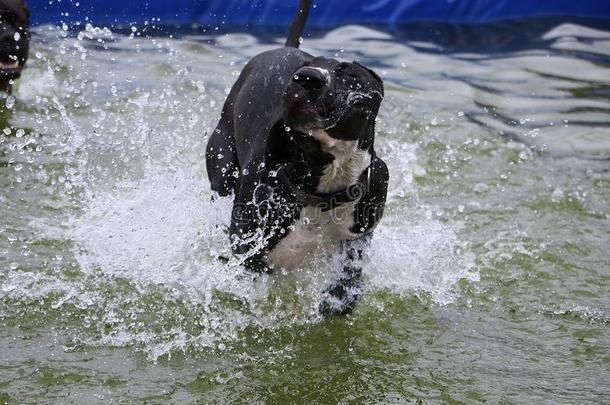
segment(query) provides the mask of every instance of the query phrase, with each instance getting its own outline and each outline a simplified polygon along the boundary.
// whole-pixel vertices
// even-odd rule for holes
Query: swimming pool
[[[302,44],[305,51],[346,60],[357,59],[381,73],[387,92],[378,123],[377,150],[390,167],[391,181],[386,215],[375,236],[364,299],[351,317],[323,320],[317,313],[317,299],[325,278],[324,263],[290,273],[253,280],[217,259],[230,250],[223,230],[230,208],[228,200],[211,202],[204,161],[205,142],[230,87],[247,59],[284,41],[280,34],[205,33],[189,28],[171,36],[147,36],[143,24],[119,33],[90,25],[74,32],[44,25],[35,29],[28,66],[12,95],[0,101],[0,267],[0,402],[104,403],[125,401],[174,402],[310,402],[601,403],[610,395],[610,305],[609,286],[610,198],[610,30],[599,20],[556,21],[546,20],[476,26],[422,24],[390,31],[360,26],[346,26],[313,35]]]

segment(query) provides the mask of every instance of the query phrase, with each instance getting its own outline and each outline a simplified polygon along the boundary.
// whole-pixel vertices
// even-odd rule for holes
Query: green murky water
[[[503,47],[477,46],[477,35],[464,35],[452,43],[431,33],[428,38],[408,38],[362,27],[343,27],[304,42],[304,51],[349,60],[357,59],[377,70],[386,82],[387,95],[378,120],[377,150],[390,167],[391,181],[387,213],[375,237],[366,273],[366,295],[352,316],[327,320],[318,317],[316,304],[327,277],[328,258],[297,272],[252,280],[216,259],[230,250],[221,226],[228,221],[230,201],[211,202],[203,157],[207,133],[215,126],[225,95],[247,59],[282,42],[241,34],[143,38],[92,28],[68,35],[55,28],[39,27],[34,36],[29,65],[13,96],[0,99],[0,294],[0,403],[224,402],[301,403],[605,403],[610,395],[610,30],[562,22]]]

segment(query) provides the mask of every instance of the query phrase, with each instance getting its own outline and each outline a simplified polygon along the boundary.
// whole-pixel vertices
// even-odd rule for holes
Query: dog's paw
[[[357,301],[360,296],[361,290],[360,286],[346,286],[342,284],[337,284],[324,291],[322,300],[319,305],[319,311],[323,316],[338,315],[346,315],[352,312],[355,307]]]
[[[268,263],[264,256],[260,255],[256,255],[246,259],[243,263],[247,271],[258,274],[273,274],[273,269]]]

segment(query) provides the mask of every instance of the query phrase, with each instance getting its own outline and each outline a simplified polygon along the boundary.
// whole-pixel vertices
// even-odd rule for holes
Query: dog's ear
[[[383,94],[384,90],[384,87],[383,82],[379,75],[376,72],[369,68],[356,61],[355,60],[354,64],[364,69],[369,72],[374,79],[379,83],[382,91],[382,95],[385,95]]]

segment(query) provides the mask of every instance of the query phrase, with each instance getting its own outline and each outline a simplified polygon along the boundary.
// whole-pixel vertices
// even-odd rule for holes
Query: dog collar
[[[324,211],[328,211],[346,203],[357,201],[368,191],[370,182],[371,168],[373,160],[371,162],[359,177],[356,183],[350,185],[344,189],[330,193],[309,193],[303,190],[299,187],[290,179],[285,170],[279,170],[279,174],[282,178],[284,184],[288,187],[290,192],[295,195],[298,203],[307,206],[315,206],[320,208]]]

